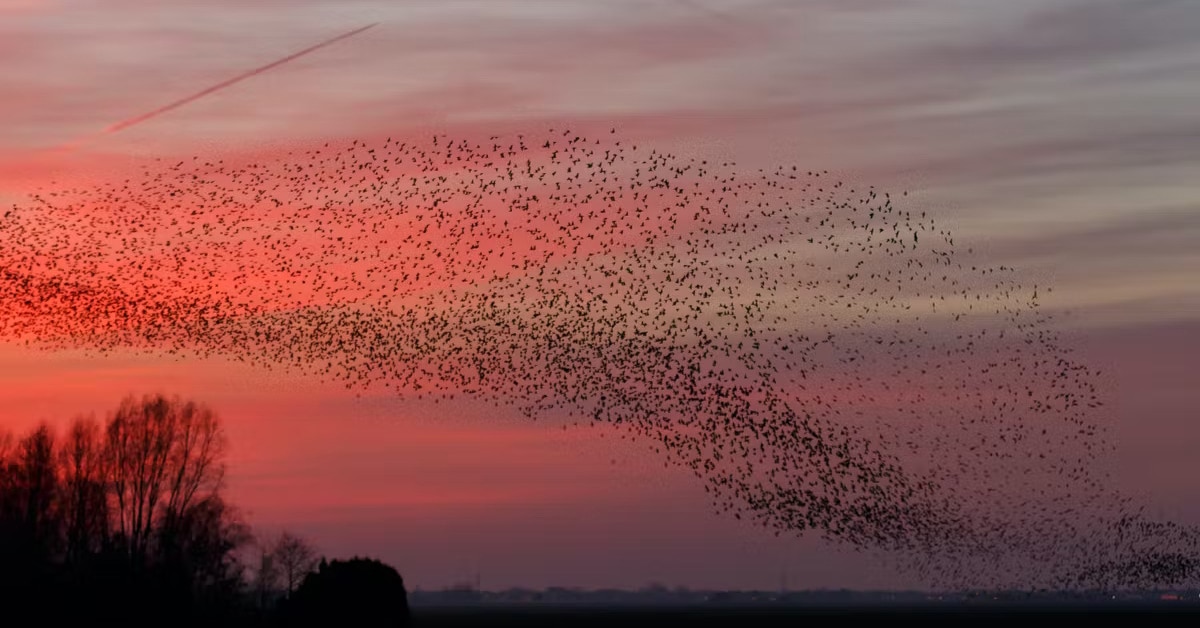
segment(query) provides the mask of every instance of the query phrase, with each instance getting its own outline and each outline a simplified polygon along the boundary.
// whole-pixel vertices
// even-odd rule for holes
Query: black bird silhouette
[[[814,534],[872,552],[941,586],[1092,587],[1191,583],[1196,580],[1197,534],[1193,528],[1151,521],[1116,491],[1098,459],[1111,450],[1095,373],[1072,357],[1016,271],[977,262],[925,213],[894,205],[890,194],[792,166],[755,170],[628,145],[614,129],[598,138],[553,128],[540,136],[329,142],[252,164],[227,156],[163,162],[118,182],[39,190],[0,218],[0,339],[43,349],[148,350],[174,356],[229,356],[261,366],[315,373],[355,391],[381,386],[399,394],[447,399],[466,394],[513,407],[531,419],[620,426],[672,463],[693,470],[718,511],[780,533]]]

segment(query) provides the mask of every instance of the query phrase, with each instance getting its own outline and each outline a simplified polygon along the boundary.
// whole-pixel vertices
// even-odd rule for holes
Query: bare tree
[[[183,569],[194,588],[206,589],[221,588],[243,581],[243,567],[237,559],[237,552],[251,542],[252,536],[250,530],[237,511],[218,494],[211,494],[192,503],[179,517],[174,541],[164,558],[168,558],[174,567]]]
[[[215,414],[207,407],[191,402],[180,404],[176,402],[174,409],[174,437],[167,462],[169,471],[163,514],[163,527],[169,533],[175,528],[178,519],[192,507],[197,500],[207,499],[219,489],[224,478],[224,465],[222,461],[227,445],[226,438]]]
[[[12,506],[15,483],[16,439],[11,431],[3,430],[0,434],[0,517],[4,516]]]
[[[169,402],[161,396],[147,397],[140,401],[130,397],[123,400],[108,425],[107,434],[108,473],[115,505],[114,511],[116,532],[126,545],[129,556],[135,564],[144,562],[155,511],[161,498],[173,436],[172,415]]]
[[[241,514],[222,497],[227,440],[216,415],[204,405],[158,395],[124,399],[103,426],[93,417],[77,417],[60,437],[45,423],[17,438],[0,428],[0,598],[39,605],[41,592],[61,593],[64,600],[78,596],[136,620],[172,608],[183,610],[205,607],[217,613],[232,610],[245,593],[246,573],[243,553],[253,537]],[[262,550],[264,573],[275,597],[281,574],[273,545]],[[125,565],[112,563],[124,555]],[[91,590],[105,592],[92,597]]]
[[[17,440],[10,431],[0,431],[0,559],[5,559],[17,544],[14,539],[19,534],[21,517],[20,498],[18,487]]]
[[[305,577],[314,570],[318,559],[315,549],[306,540],[287,531],[283,531],[275,543],[273,553],[274,561],[281,573],[285,582],[287,595],[290,597]]]
[[[15,449],[15,436],[9,431],[5,430],[0,433],[0,466],[7,464],[10,460]]]
[[[269,607],[278,595],[282,574],[274,554],[277,540],[270,540],[260,539],[256,542],[257,564],[253,585],[259,607],[265,609]]]
[[[22,518],[23,535],[31,550],[45,553],[49,552],[57,530],[56,493],[58,489],[58,481],[55,456],[55,442],[54,435],[49,426],[43,423],[21,441],[18,446],[16,460],[16,487]]]
[[[94,417],[79,417],[70,425],[59,453],[59,465],[62,475],[62,505],[66,540],[66,557],[69,562],[79,561],[85,555],[99,551],[106,535],[108,519],[107,494],[102,441],[100,427]]]
[[[126,544],[129,556],[136,563],[144,562],[156,523],[160,523],[159,539],[170,543],[184,515],[194,505],[215,496],[223,478],[224,469],[222,458],[225,451],[225,436],[215,415],[204,406],[158,395],[138,399],[127,397],[109,421],[106,436],[106,460],[112,498],[115,531]]]

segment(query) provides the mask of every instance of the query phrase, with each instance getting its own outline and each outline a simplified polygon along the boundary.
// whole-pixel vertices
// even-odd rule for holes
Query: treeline
[[[223,495],[228,440],[216,413],[202,404],[159,395],[127,398],[102,422],[92,417],[77,417],[60,433],[44,423],[21,436],[0,432],[0,597],[10,618],[16,612],[55,625],[64,620],[81,619],[92,621],[166,625],[231,625],[269,621],[278,607],[318,565],[315,553],[301,538],[286,534],[269,544],[255,543],[253,532]]]

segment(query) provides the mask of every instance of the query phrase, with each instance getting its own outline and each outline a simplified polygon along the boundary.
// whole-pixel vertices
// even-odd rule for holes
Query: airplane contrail
[[[185,97],[143,114],[117,122],[90,137],[111,134],[141,123],[180,107],[251,77],[262,73],[336,42],[353,36],[363,32],[379,24],[373,23],[337,36],[306,48],[270,63],[250,70]],[[81,141],[77,141],[68,145],[68,147],[76,145]]]

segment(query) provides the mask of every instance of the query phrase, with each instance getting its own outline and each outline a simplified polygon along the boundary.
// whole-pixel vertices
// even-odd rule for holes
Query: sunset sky
[[[1187,0],[664,0],[294,1],[0,0],[0,203],[19,203],[39,184],[101,181],[153,157],[247,154],[322,139],[575,127],[620,128],[625,136],[680,153],[732,159],[748,167],[793,163],[908,194],[905,204],[929,212],[993,265],[1010,265],[1054,289],[1043,301],[1081,357],[1100,369],[1112,406],[1120,482],[1165,517],[1200,524],[1195,454],[1200,445],[1200,204],[1200,3]],[[312,539],[326,556],[368,554],[396,565],[410,587],[434,588],[480,576],[484,588],[563,585],[637,587],[653,581],[691,587],[776,588],[784,572],[790,587],[904,587],[913,585],[865,555],[835,550],[814,539],[782,539],[712,512],[701,486],[685,469],[665,469],[643,443],[618,440],[612,430],[552,430],[479,402],[431,403],[372,394],[359,398],[336,386],[216,359],[176,361],[130,353],[101,357],[0,344],[0,425],[16,430],[112,409],[125,394],[162,391],[206,402],[223,416],[232,444],[229,492],[258,530],[289,528]],[[350,30],[379,25],[113,134],[103,130]]]

